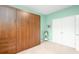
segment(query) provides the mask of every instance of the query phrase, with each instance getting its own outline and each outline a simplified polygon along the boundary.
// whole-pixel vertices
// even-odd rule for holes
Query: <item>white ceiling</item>
[[[61,10],[65,8],[67,8],[71,6],[72,5],[25,5],[25,7],[28,7],[36,11],[37,12],[41,13],[42,14],[46,14],[44,15],[48,14]]]

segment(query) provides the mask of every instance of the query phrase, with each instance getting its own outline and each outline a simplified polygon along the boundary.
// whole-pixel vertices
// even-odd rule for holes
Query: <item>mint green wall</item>
[[[66,8],[57,12],[49,14],[50,15],[46,15],[47,19],[46,17],[46,21],[45,26],[49,33],[49,37],[48,37],[51,41],[52,37],[52,28],[51,27],[49,28],[48,29],[47,25],[51,25],[52,27],[52,20],[57,19],[55,18],[60,18],[68,16],[75,15],[79,14],[79,5],[74,5],[76,6],[72,6],[68,8]]]
[[[45,29],[45,19],[46,21],[45,17],[46,18],[44,14],[42,17],[41,15],[41,23],[40,21],[41,25],[40,23],[41,27],[40,26],[41,30],[41,38],[43,41],[44,37],[44,34],[43,36]]]
[[[23,5],[11,5],[11,7],[13,7],[23,10],[23,11],[32,13],[40,15],[40,38],[43,39],[43,33],[45,29],[44,26],[45,26],[44,21],[45,23],[45,15],[43,15],[40,13],[36,12],[36,9],[35,11],[32,7],[32,9],[28,7],[26,7]]]

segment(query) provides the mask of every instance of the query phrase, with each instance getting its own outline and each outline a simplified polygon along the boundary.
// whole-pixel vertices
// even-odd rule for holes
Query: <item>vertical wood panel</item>
[[[21,51],[22,49],[22,45],[21,32],[21,21],[22,15],[21,17],[21,12],[17,10],[17,52]]]
[[[31,14],[30,17],[30,21],[29,19],[30,23],[30,47],[36,46],[36,45],[40,44],[40,17],[37,15]]]
[[[21,51],[25,49],[29,48],[29,34],[30,36],[29,29],[29,18],[28,20],[29,14],[19,10],[17,10],[17,51]]]
[[[36,45],[40,43],[40,17],[38,15],[34,15],[34,19],[33,22],[34,20],[33,31],[33,37],[34,35],[33,40],[34,40],[33,44]]]
[[[15,23],[16,17],[16,9],[7,7],[8,6],[0,6],[0,53],[15,53],[16,51],[16,21]]]

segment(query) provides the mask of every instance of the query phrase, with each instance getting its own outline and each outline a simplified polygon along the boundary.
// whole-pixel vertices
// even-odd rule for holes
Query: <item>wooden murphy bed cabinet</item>
[[[40,17],[41,16],[30,13],[25,12],[18,9],[7,6],[0,6],[0,54],[11,54],[19,52],[26,49],[30,48],[39,44],[40,44]]]

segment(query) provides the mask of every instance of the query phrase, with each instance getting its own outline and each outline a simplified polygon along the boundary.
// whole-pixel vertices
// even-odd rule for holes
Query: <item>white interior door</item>
[[[54,19],[52,23],[52,42],[59,43],[61,44],[62,42],[62,34],[61,36],[62,30],[62,20],[60,19]]]
[[[76,34],[75,32],[76,38],[76,50],[78,50],[79,52],[79,15],[76,15],[75,21],[76,19],[75,23],[76,22],[75,24],[75,28],[76,32],[75,30]]]
[[[63,18],[63,22],[62,20],[63,26],[63,32],[62,30],[63,34],[63,37],[62,35],[63,39],[62,44],[68,46],[68,47],[72,47],[75,48],[75,34],[74,36],[75,32],[75,29],[74,31],[75,24],[74,26],[75,22],[74,24],[75,20],[75,16],[71,16]]]
[[[52,38],[53,36],[52,41],[58,43],[59,43],[63,45],[65,45],[69,47],[75,47],[75,43],[74,32],[74,19],[75,21],[74,16],[69,16],[71,17],[67,17],[59,19],[53,20],[52,25]]]

